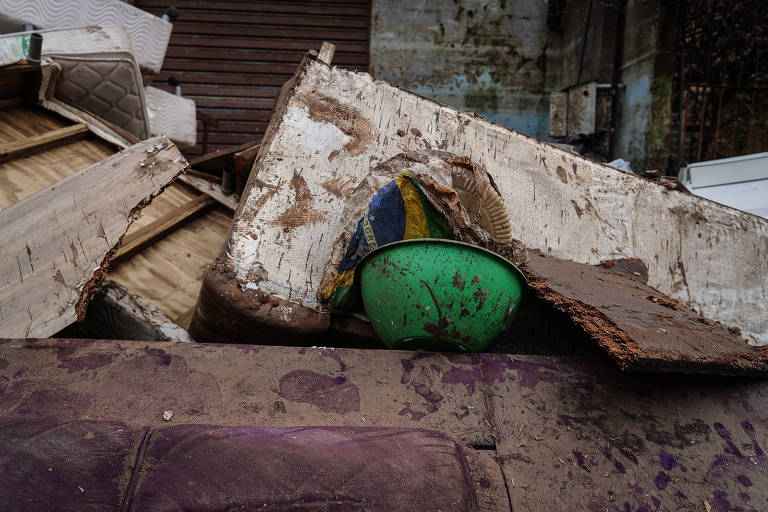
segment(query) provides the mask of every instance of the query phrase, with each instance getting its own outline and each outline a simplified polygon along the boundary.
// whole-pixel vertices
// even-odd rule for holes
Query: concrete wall
[[[622,65],[620,71],[620,80],[626,87],[617,95],[618,103],[614,155],[629,160],[635,170],[656,169],[666,170],[667,137],[671,112],[672,78],[672,48],[674,44],[674,8],[665,8],[663,1],[628,0],[626,7]]]
[[[373,0],[372,11],[370,67],[373,75],[413,92],[460,109],[478,112],[488,119],[531,136],[548,140],[549,96],[545,85],[547,69],[547,2],[540,0],[482,0],[426,1]]]
[[[549,141],[549,93],[592,81],[610,83],[617,77],[626,88],[617,90],[612,157],[631,161],[633,169],[664,168],[670,115],[672,46],[674,42],[674,21],[662,0],[591,1],[585,0],[417,0],[407,3],[396,0],[372,0],[370,68],[373,75],[410,91],[460,109],[477,112],[492,121],[530,136]],[[587,26],[586,46],[582,47]]]

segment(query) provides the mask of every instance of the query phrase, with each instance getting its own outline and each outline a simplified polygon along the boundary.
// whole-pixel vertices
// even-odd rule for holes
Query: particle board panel
[[[156,137],[135,145],[76,173],[5,209],[0,212],[1,267],[0,302],[0,333],[5,336],[26,337],[51,336],[84,314],[91,293],[103,276],[111,251],[126,231],[134,216],[134,212],[153,198],[188,165],[174,145],[165,137]]]
[[[649,287],[643,280],[643,272],[628,269],[637,267],[646,270],[636,261],[609,262],[610,267],[587,265],[545,255],[532,250],[530,260],[523,268],[531,288],[542,300],[568,315],[577,326],[582,329],[625,370],[712,373],[738,375],[768,375],[768,347],[753,347],[743,340],[737,331],[701,317],[685,306]]]

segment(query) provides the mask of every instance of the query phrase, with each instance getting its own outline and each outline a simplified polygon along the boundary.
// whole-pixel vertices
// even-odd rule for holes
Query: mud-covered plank
[[[736,331],[697,315],[693,310],[650,287],[642,279],[648,277],[644,265],[638,261],[629,260],[611,261],[599,266],[586,265],[533,252],[525,270],[531,286],[537,295],[555,308],[568,314],[576,325],[585,331],[625,370],[675,371],[702,373],[747,374],[768,374],[768,349],[749,345]]]
[[[0,335],[23,337],[50,336],[68,325],[85,312],[90,295],[103,275],[114,248],[140,210],[188,165],[177,149],[166,137],[157,137],[140,143],[80,171],[1,211],[0,220]]]
[[[482,381],[468,382],[464,369],[456,371],[460,361],[473,362],[473,358],[460,355],[390,351],[157,342],[63,340],[0,341],[0,384],[22,369],[24,381],[0,397],[0,416],[23,414],[28,417],[89,418],[94,420],[122,418],[129,423],[152,426],[165,424],[161,413],[173,410],[173,424],[187,423],[265,426],[373,426],[432,428],[474,447],[493,447]],[[470,368],[469,376],[483,376],[479,367]]]
[[[492,391],[488,398],[499,451],[514,510],[583,510],[608,511],[699,510],[703,511],[760,510],[768,499],[768,426],[767,422],[768,384],[762,380],[712,376],[625,374],[612,365],[577,358],[498,355],[485,358],[486,383]]]

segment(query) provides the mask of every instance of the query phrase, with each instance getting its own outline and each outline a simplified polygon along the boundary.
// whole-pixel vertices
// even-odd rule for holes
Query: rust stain
[[[304,94],[295,96],[308,110],[309,117],[316,122],[333,124],[349,137],[350,141],[344,145],[343,151],[352,157],[362,154],[373,140],[371,122],[362,116],[359,110],[344,104],[333,98],[315,93],[310,95]],[[329,161],[338,156],[339,152],[334,152],[329,155]]]
[[[287,230],[291,230],[297,227],[316,223],[324,219],[324,213],[317,211],[314,207],[313,197],[304,178],[299,174],[294,172],[291,182],[291,186],[294,190],[295,194],[294,202],[281,214],[270,223],[273,225],[278,225]]]

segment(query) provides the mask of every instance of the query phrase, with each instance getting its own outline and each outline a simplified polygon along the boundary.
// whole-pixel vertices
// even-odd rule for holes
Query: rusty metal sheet
[[[545,255],[539,252],[532,252],[525,269],[530,285],[540,299],[570,316],[576,327],[585,330],[624,370],[654,370],[684,372],[733,374],[768,374],[768,349],[749,345],[735,330],[699,316],[691,309],[650,287],[645,283],[648,268],[639,260],[609,260],[598,266],[586,265]]]

